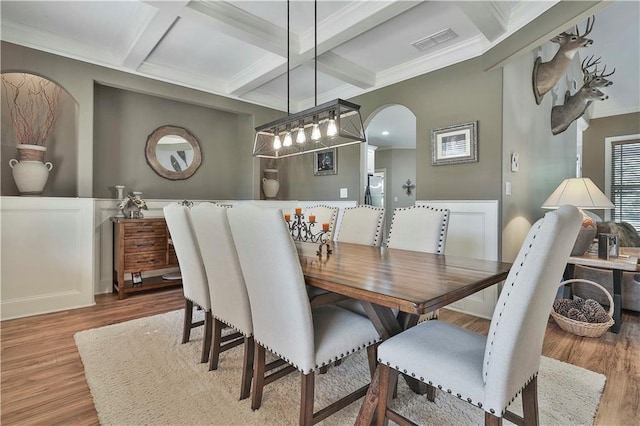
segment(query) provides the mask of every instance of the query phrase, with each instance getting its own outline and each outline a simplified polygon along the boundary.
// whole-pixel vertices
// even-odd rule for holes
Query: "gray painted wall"
[[[319,176],[314,176],[314,157],[313,153],[276,160],[275,165],[279,172],[280,189],[276,199],[285,200],[343,200],[359,200],[360,188],[360,145],[351,145],[337,149],[337,174],[333,175]],[[340,199],[340,188],[347,188],[348,195],[346,199]],[[273,167],[273,163],[263,159],[263,169]]]
[[[235,138],[226,142],[237,147],[238,158],[229,159],[238,170],[236,187],[238,192],[234,198],[243,199],[260,198],[260,162],[251,156],[254,128],[258,124],[271,121],[281,116],[282,112],[262,107],[236,100],[174,85],[78,61],[4,42],[1,45],[1,72],[29,72],[48,78],[63,87],[78,104],[76,126],[77,142],[75,154],[66,151],[60,155],[66,156],[76,155],[77,173],[77,195],[81,197],[94,197],[94,134],[96,113],[94,109],[94,83],[134,92],[155,96],[188,104],[198,105],[244,116],[241,120],[235,120],[238,130]],[[114,185],[118,182],[105,182],[99,186]],[[155,190],[150,188],[149,194]]]
[[[365,120],[382,106],[389,104],[400,104],[406,106],[416,117],[416,199],[500,199],[502,140],[502,70],[483,72],[481,58],[476,58],[356,97],[352,101],[360,105]],[[431,166],[431,129],[478,120],[478,136],[479,162],[441,166]]]
[[[96,84],[95,90],[94,175],[94,196],[102,198],[114,197],[114,185],[119,184],[127,186],[127,191],[142,191],[145,198],[174,199],[236,199],[240,177],[236,166],[251,157],[240,158],[236,142],[239,124],[239,115],[158,97],[146,95]],[[148,135],[162,125],[171,125],[186,128],[199,140],[203,159],[201,166],[190,179],[176,181],[168,180],[156,174],[147,163],[144,154]]]
[[[547,198],[565,178],[575,177],[576,163],[577,125],[575,121],[565,132],[554,136],[551,132],[550,117],[552,105],[562,103],[568,82],[575,78],[582,80],[582,75],[578,75],[579,68],[572,67],[568,72],[569,77],[562,79],[552,91],[546,94],[540,105],[536,105],[532,89],[532,71],[535,58],[540,54],[545,61],[551,58],[557,49],[549,42],[539,49],[510,62],[504,67],[503,148],[501,165],[504,175],[504,182],[512,182],[512,195],[502,197],[502,226],[503,230],[502,259],[506,261],[513,261],[532,224],[547,212],[540,207]],[[519,172],[510,172],[510,155],[515,152],[519,154],[520,163]]]
[[[484,72],[480,57],[423,75],[350,99],[360,105],[364,122],[381,107],[391,104],[405,105],[416,116],[417,134],[415,158],[416,168],[416,199],[499,199],[501,184],[502,128],[502,70]],[[350,200],[361,200],[360,175],[360,147],[356,145],[339,149],[339,174],[332,177],[315,177],[312,171],[312,154],[278,160],[278,165],[281,188],[278,198],[287,199],[336,199],[340,187],[348,187]],[[431,166],[431,144],[430,133],[432,129],[478,120],[479,162],[444,166]]]

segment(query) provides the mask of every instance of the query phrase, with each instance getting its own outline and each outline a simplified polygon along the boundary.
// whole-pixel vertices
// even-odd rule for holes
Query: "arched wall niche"
[[[39,81],[43,80],[50,83],[48,87],[52,89],[54,84],[59,90],[59,99],[54,127],[46,142],[45,161],[51,162],[53,166],[43,192],[41,196],[66,197],[78,197],[78,102],[65,87],[43,74],[19,70],[9,70],[2,73],[1,134],[0,150],[2,161],[0,169],[1,181],[0,187],[1,195],[6,196],[20,195],[13,179],[12,171],[8,163],[10,159],[17,158],[16,146],[19,142],[12,125],[9,108],[12,107],[14,90],[10,84],[18,85],[22,84],[21,93],[16,102],[24,102],[24,97],[27,86],[38,87]]]
[[[372,194],[371,200],[374,205],[383,204],[386,210],[385,219],[387,236],[394,209],[415,205],[415,187],[408,193],[403,187],[409,179],[414,186],[416,180],[416,143],[417,121],[415,113],[405,105],[398,103],[388,103],[377,108],[365,119],[365,131],[367,138],[367,144],[363,144],[362,158],[364,159],[363,169],[363,189],[372,181],[376,184],[369,187]],[[368,145],[376,147],[375,154],[375,163],[372,167],[368,162]],[[385,187],[383,196],[377,195],[376,190],[381,184]],[[372,170],[375,177],[368,177]],[[382,202],[375,199],[382,198]]]

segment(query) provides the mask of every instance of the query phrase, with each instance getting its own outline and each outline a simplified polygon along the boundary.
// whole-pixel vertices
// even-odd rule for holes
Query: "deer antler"
[[[616,68],[614,68],[614,70],[608,74],[605,74],[606,70],[606,64],[604,68],[602,71],[599,76],[600,77],[608,77],[614,74],[616,70]]]
[[[584,59],[581,66],[583,73],[587,73],[589,68],[590,68],[600,63],[601,57],[598,58],[594,60],[593,61],[594,55],[591,55],[591,56]]]
[[[586,27],[585,29],[585,33],[581,36],[579,32],[579,28],[577,24],[575,27],[577,37],[585,37],[592,31],[595,20],[595,15],[593,15],[587,19]]]

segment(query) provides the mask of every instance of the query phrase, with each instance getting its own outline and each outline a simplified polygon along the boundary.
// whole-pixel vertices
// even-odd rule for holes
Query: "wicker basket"
[[[605,323],[591,323],[574,320],[556,313],[552,308],[551,315],[560,328],[575,335],[589,337],[600,337],[616,322],[612,319]],[[613,299],[608,291],[604,287],[597,283],[586,279],[571,279],[562,282],[561,285],[571,284],[575,282],[581,282],[593,285],[601,289],[605,294],[609,300],[609,311],[608,313],[610,317],[613,315],[614,307]]]

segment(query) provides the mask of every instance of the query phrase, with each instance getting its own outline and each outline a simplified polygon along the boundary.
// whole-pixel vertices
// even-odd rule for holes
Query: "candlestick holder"
[[[332,250],[329,244],[329,236],[328,232],[323,232],[319,237],[320,242],[319,247],[316,253],[317,255],[321,257],[323,253],[323,247],[326,247],[326,252],[327,256],[332,253]]]
[[[305,216],[303,213],[296,213],[293,219],[288,222],[289,229],[291,233],[292,237],[294,241],[309,242],[318,242],[321,240],[321,236],[327,232],[321,229],[317,234],[312,231],[317,222],[312,222],[308,223],[303,220]]]

